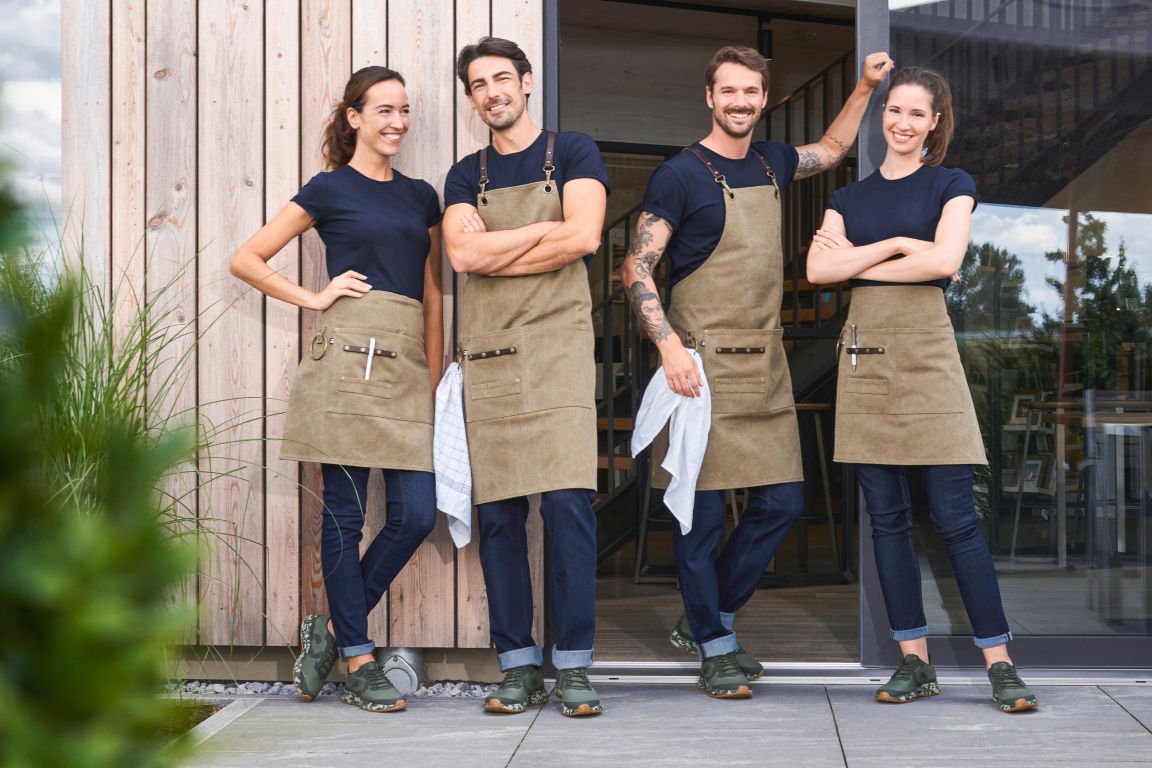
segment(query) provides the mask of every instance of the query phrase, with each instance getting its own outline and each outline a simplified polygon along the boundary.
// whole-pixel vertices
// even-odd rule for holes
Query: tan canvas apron
[[[465,419],[473,479],[473,501],[478,504],[552,490],[575,488],[596,489],[595,375],[590,293],[586,268],[579,259],[562,269],[538,275],[510,277],[470,275],[463,293],[460,350],[464,379]],[[511,229],[542,221],[561,221],[563,216],[557,183],[551,180],[555,134],[549,133],[542,181],[487,191],[487,146],[480,153],[481,176],[477,207],[488,231]]]
[[[698,490],[731,489],[803,480],[797,421],[779,314],[782,296],[781,206],[774,174],[763,156],[754,151],[772,183],[733,190],[703,153],[690,147],[709,169],[723,193],[726,226],[714,251],[700,267],[673,287],[666,316],[687,347],[698,349],[712,393],[711,430],[697,486]],[[671,477],[659,466],[667,450],[667,430],[655,441],[653,486],[665,489]]]
[[[341,297],[319,316],[316,335],[306,347],[294,379],[287,411],[281,459],[323,462],[353,466],[432,471],[433,400],[424,343],[423,304],[408,297],[384,291],[372,291],[359,298]]]
[[[834,460],[838,462],[903,465],[987,464],[986,455],[942,291],[937,286],[866,286],[853,288],[848,318],[838,346],[838,373]],[[855,325],[855,344],[851,336]]]

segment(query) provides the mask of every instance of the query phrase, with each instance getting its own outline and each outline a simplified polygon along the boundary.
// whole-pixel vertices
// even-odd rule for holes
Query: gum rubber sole
[[[940,689],[938,683],[928,683],[917,688],[910,697],[901,699],[892,697],[887,691],[878,691],[874,699],[879,702],[897,704],[910,703],[920,698],[935,696],[940,694]]]
[[[603,713],[603,708],[599,703],[594,707],[588,704],[581,704],[573,711],[568,711],[566,707],[562,706],[561,713],[567,717],[572,717],[593,715],[597,715]],[[555,692],[556,698],[562,702],[562,696],[559,692]]]
[[[365,711],[377,713],[402,711],[406,709],[406,701],[403,699],[398,700],[394,705],[388,706],[364,704],[360,698],[354,695],[345,694],[342,698],[342,702],[351,706],[355,706]]]
[[[530,696],[523,709],[513,709],[506,707],[497,699],[493,698],[487,700],[484,706],[484,710],[490,712],[508,714],[519,714],[527,711],[527,707],[543,705],[548,700],[548,695],[546,691],[545,693]]]
[[[998,705],[1001,711],[1009,713],[1025,711],[1035,709],[1040,705],[1037,699],[1030,700],[1022,698],[1009,705],[993,699]]]
[[[749,687],[741,685],[733,691],[721,693],[716,693],[707,689],[703,682],[698,682],[697,687],[709,696],[713,698],[732,699],[743,699],[752,697],[752,693]]]

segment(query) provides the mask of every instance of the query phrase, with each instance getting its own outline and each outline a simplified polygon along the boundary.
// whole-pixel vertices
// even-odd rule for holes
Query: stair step
[[[629,456],[612,456],[612,469],[621,470],[629,470],[633,468],[634,460]],[[599,455],[597,461],[597,469],[609,469],[609,457],[605,455]]]
[[[627,418],[617,417],[613,419],[613,429],[616,431],[632,431],[634,428],[634,418]],[[609,418],[601,417],[597,419],[597,427],[598,431],[607,431],[609,424]]]
[[[816,314],[815,309],[809,308],[804,309],[799,309],[799,323],[810,323],[815,321]],[[821,303],[820,314],[821,320],[825,320],[830,318],[836,314],[836,306],[831,303]],[[780,313],[780,322],[785,325],[792,324],[795,310],[782,310]]]
[[[835,290],[838,285],[846,290],[850,287],[849,281],[843,281],[839,283],[819,284],[815,284],[805,279],[798,280],[799,292],[804,293],[814,292],[818,289],[822,292],[830,292]],[[790,293],[793,289],[794,280],[785,280],[783,283],[783,291],[785,294]]]

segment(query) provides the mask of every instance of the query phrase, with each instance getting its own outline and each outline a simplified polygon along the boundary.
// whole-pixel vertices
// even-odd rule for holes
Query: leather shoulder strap
[[[761,163],[774,188],[774,194],[779,199],[780,191],[774,172],[763,154],[753,148],[752,152]]]
[[[734,193],[726,182],[725,176],[720,174],[706,154],[700,150],[697,146],[692,145],[684,148],[684,151],[688,151],[692,153],[704,163],[712,175],[714,180],[728,195],[731,199],[735,197]]]

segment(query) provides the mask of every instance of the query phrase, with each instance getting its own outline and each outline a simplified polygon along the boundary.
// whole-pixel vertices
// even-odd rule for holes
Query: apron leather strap
[[[753,148],[752,153],[755,155],[762,165],[774,188],[774,193],[776,198],[779,199],[780,191],[774,172],[771,168],[765,157],[758,151]]]
[[[696,146],[692,145],[684,148],[684,151],[690,151],[702,161],[711,173],[714,179],[724,190],[730,198],[734,199],[734,193],[727,184],[724,175],[720,174],[708,157]]]
[[[479,180],[480,202],[483,205],[487,205],[486,191],[486,187],[489,182],[487,158],[488,145],[484,145],[479,152],[479,166],[480,176]]]
[[[543,169],[546,183],[545,192],[551,192],[552,174],[555,170],[553,160],[555,148],[556,133],[552,131],[547,131],[546,144],[546,154]],[[487,157],[488,145],[484,145],[479,152],[479,179],[480,201],[482,205],[487,205],[486,192],[486,187],[489,182]]]

